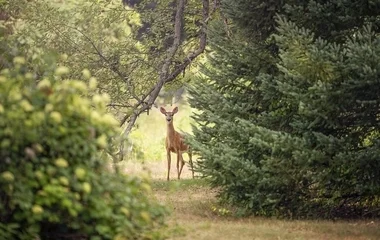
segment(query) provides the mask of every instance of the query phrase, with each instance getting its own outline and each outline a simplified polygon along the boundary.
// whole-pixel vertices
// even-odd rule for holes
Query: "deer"
[[[192,173],[192,178],[194,178],[194,173],[191,150],[189,145],[184,142],[184,136],[178,132],[174,128],[173,121],[173,117],[178,111],[178,107],[176,107],[170,112],[166,111],[164,107],[160,107],[160,112],[166,116],[167,130],[167,134],[165,144],[167,155],[167,162],[168,166],[167,175],[167,181],[171,180],[170,179],[171,156],[171,152],[176,153],[177,155],[177,169],[178,179],[180,179],[181,172],[185,163],[182,154],[186,151],[188,155]],[[181,164],[181,166],[178,165]]]

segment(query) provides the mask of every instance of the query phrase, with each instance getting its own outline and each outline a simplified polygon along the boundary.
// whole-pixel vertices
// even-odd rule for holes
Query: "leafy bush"
[[[82,73],[88,82],[64,79],[69,70],[63,66],[57,67],[52,75],[46,75],[29,71],[25,64],[26,60],[21,57],[15,57],[11,68],[1,70],[0,76],[0,239],[113,239],[159,239],[158,227],[162,224],[165,211],[163,207],[149,200],[147,195],[150,191],[150,186],[146,180],[112,172],[106,169],[108,162],[104,153],[110,146],[111,140],[117,132],[117,121],[106,111],[107,95],[95,95],[90,98],[88,90],[95,87],[97,81],[86,70]]]

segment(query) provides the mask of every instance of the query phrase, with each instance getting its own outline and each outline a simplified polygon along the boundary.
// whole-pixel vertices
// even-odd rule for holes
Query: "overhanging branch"
[[[204,52],[207,42],[207,24],[210,18],[209,7],[209,0],[203,0],[202,3],[203,7],[202,14],[202,23],[199,35],[199,44],[197,48],[191,52],[183,59],[181,64],[177,65],[171,72],[170,70],[171,64],[180,45],[181,35],[183,27],[182,26],[182,21],[184,17],[185,0],[178,0],[177,5],[174,26],[174,38],[172,46],[168,49],[166,58],[163,62],[159,75],[159,80],[141,100],[137,103],[135,105],[133,113],[125,116],[121,122],[121,126],[128,122],[128,124],[123,134],[125,138],[128,136],[140,114],[150,109],[157,98],[164,84],[173,81],[178,75],[182,73],[191,62]],[[215,6],[213,10],[215,12]]]

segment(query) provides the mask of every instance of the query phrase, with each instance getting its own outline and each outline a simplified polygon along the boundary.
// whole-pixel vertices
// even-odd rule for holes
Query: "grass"
[[[172,213],[168,220],[168,235],[169,239],[187,240],[194,239],[201,240],[226,239],[253,240],[251,239],[264,240],[284,240],[288,239],[295,240],[323,240],[327,239],[332,240],[340,239],[351,240],[359,240],[380,239],[380,222],[370,220],[354,221],[322,221],[280,220],[276,219],[255,217],[243,218],[234,218],[230,214],[220,213],[219,209],[224,209],[217,202],[215,197],[216,191],[210,189],[204,180],[196,179],[185,179],[180,181],[176,180],[168,182],[164,180],[154,180],[152,185],[155,196],[159,201],[164,203],[168,206]]]

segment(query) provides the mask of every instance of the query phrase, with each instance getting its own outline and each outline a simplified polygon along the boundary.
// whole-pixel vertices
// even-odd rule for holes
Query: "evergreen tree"
[[[263,215],[285,214],[305,216],[323,214],[327,217],[342,213],[343,208],[367,210],[370,203],[376,205],[380,191],[379,172],[379,101],[378,62],[379,40],[377,34],[379,27],[377,18],[379,5],[376,1],[368,4],[357,1],[283,1],[279,3],[256,1],[254,7],[247,7],[250,1],[222,1],[222,12],[232,20],[230,38],[219,25],[214,27],[210,36],[210,46],[213,51],[208,56],[209,62],[203,69],[203,77],[191,90],[191,105],[202,111],[194,117],[198,125],[194,129],[194,138],[189,140],[200,154],[199,171],[210,178],[211,184],[222,187],[221,195],[230,202],[237,203],[250,212]],[[257,21],[262,15],[266,15],[266,21]],[[281,17],[275,18],[276,11]]]

